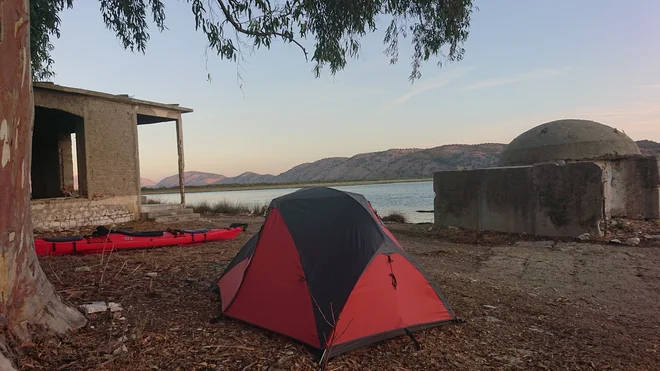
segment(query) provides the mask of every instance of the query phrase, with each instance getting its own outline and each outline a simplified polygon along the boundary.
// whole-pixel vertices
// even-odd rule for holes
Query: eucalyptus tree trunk
[[[0,0],[0,326],[3,330],[0,336],[0,370],[13,369],[11,349],[7,345],[8,336],[20,341],[29,340],[28,324],[41,325],[59,334],[85,325],[86,320],[82,313],[64,304],[40,267],[34,248],[29,191],[29,180],[31,161],[31,147],[34,112],[30,56],[29,28],[29,0]]]

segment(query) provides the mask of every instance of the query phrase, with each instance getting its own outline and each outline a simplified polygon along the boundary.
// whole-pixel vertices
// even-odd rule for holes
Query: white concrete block
[[[106,303],[102,301],[96,301],[98,302],[93,302],[88,304],[84,304],[80,306],[85,312],[85,313],[89,314],[107,311],[108,307]]]
[[[109,308],[111,312],[119,312],[123,310],[123,309],[119,303],[111,302],[108,303],[108,308]]]

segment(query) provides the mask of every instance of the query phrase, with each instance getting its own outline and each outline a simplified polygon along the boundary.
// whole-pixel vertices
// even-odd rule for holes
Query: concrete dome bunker
[[[575,237],[585,233],[600,237],[607,232],[612,218],[647,219],[660,219],[660,157],[644,156],[635,142],[620,130],[590,120],[576,119],[561,119],[536,126],[519,135],[502,151],[498,167],[469,170],[438,171],[434,173],[434,225],[442,227],[452,226],[476,230],[563,237]]]
[[[641,155],[640,149],[634,141],[623,132],[611,127],[591,120],[575,119],[563,119],[549,122],[539,125],[521,134],[508,144],[500,155],[499,166],[520,166],[562,161],[603,160]]]

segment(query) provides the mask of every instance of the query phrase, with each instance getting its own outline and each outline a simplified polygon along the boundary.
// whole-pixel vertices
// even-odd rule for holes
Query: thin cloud
[[[601,119],[618,119],[622,120],[631,119],[635,120],[660,117],[660,100],[657,99],[653,100],[647,100],[622,103],[616,106],[609,105],[605,106],[598,105],[592,106],[583,106],[573,111],[573,113],[585,116],[594,117]]]
[[[453,81],[462,77],[470,71],[474,69],[474,67],[462,67],[443,74],[429,81],[419,85],[413,88],[406,94],[393,101],[391,105],[398,105],[406,102],[410,100],[414,97],[432,90],[434,90],[446,85]]]
[[[325,90],[320,100],[327,103],[344,103],[352,101],[359,101],[379,96],[388,93],[387,89],[379,87],[353,88],[349,87],[340,87],[335,85],[329,89]]]
[[[368,88],[364,89],[360,89],[348,92],[341,98],[343,99],[361,99],[381,95],[387,92],[387,90],[382,88]]]
[[[642,139],[660,140],[660,99],[650,100],[628,102],[613,106],[609,105],[597,106],[587,106],[579,108],[567,113],[566,117],[576,117],[589,119],[624,130],[630,136],[635,140]]]
[[[644,87],[651,89],[660,89],[660,84],[653,84],[649,85],[647,85]]]
[[[567,69],[565,68],[550,68],[546,69],[541,69],[508,77],[503,77],[485,80],[465,86],[462,90],[476,90],[498,86],[508,85],[531,81],[545,79],[561,75],[565,73]]]

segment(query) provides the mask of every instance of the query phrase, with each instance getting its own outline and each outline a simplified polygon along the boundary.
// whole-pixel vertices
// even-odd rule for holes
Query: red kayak
[[[234,223],[227,228],[216,229],[177,230],[134,232],[117,230],[112,231],[100,226],[91,236],[74,236],[43,238],[35,238],[35,249],[38,256],[54,256],[76,254],[85,254],[107,252],[113,250],[145,249],[160,247],[198,244],[206,242],[229,240],[236,238],[240,233],[246,230],[247,224]]]

